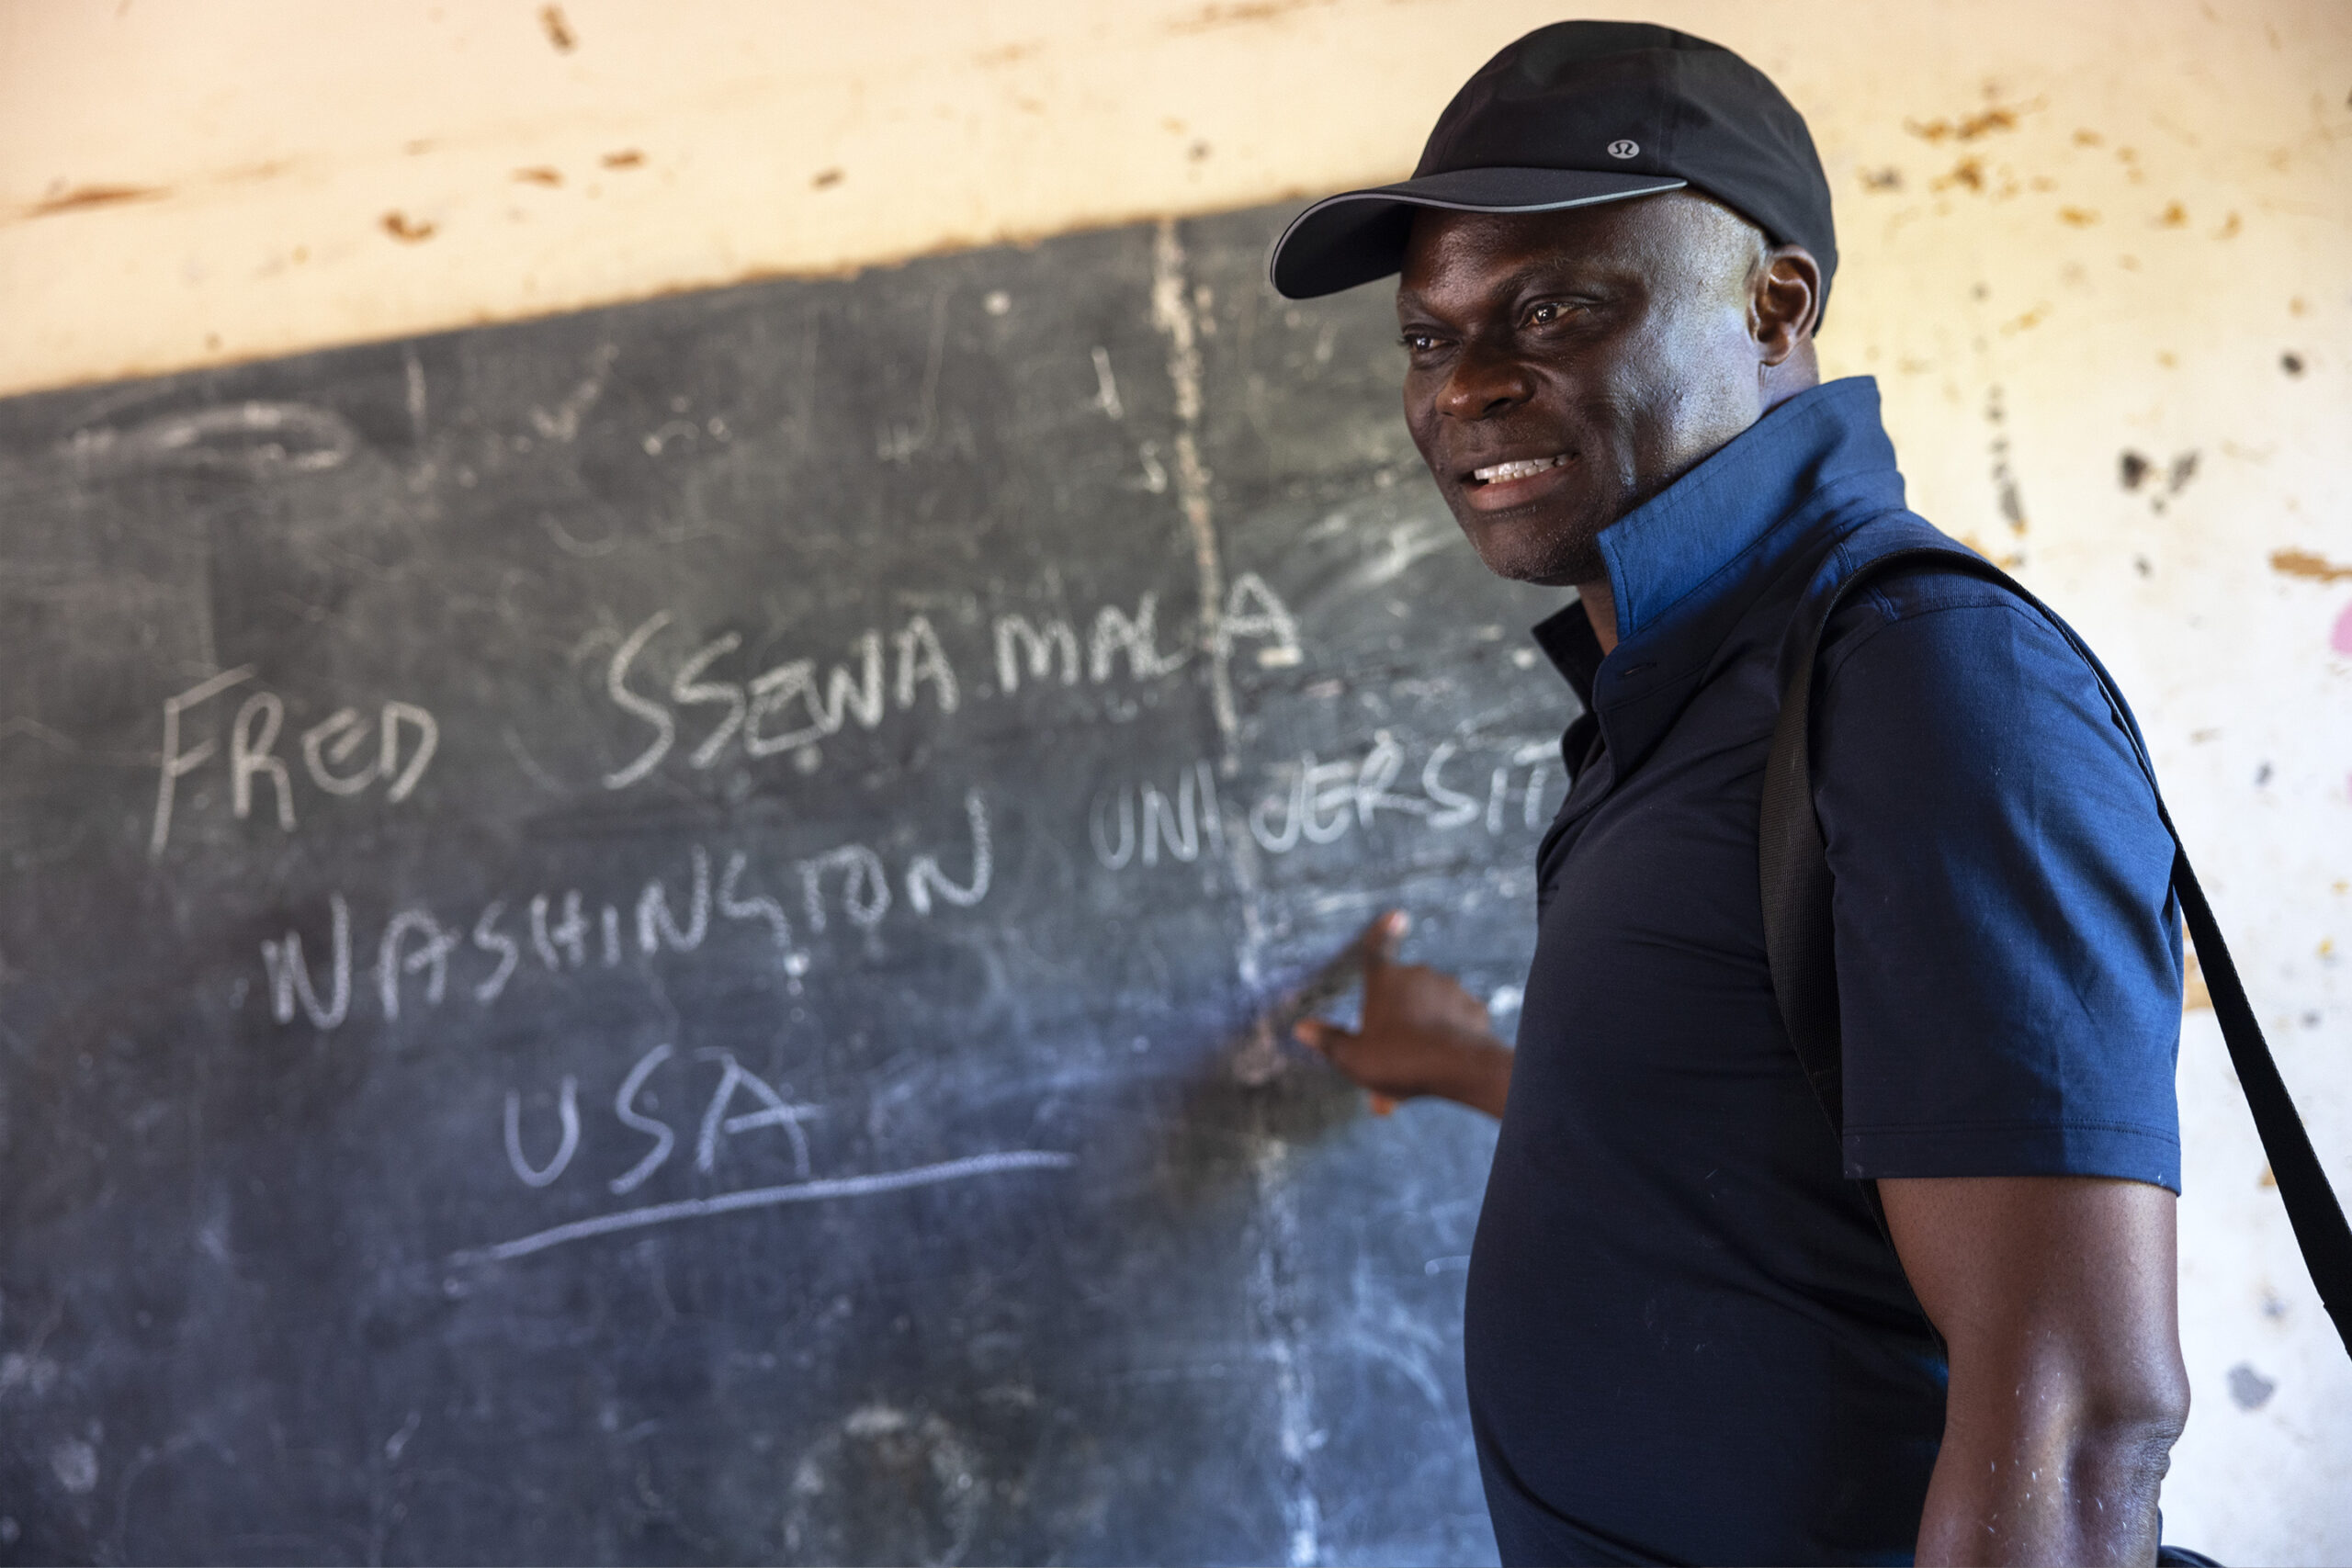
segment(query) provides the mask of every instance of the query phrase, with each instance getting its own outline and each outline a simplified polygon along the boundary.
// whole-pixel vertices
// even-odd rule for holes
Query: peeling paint
[[[1985,184],[1984,170],[1980,160],[1973,157],[1962,158],[1948,174],[1932,182],[1932,188],[1938,190],[1949,189],[1955,186],[1963,186],[1972,191],[1983,191]]]
[[[2272,552],[2269,558],[2270,568],[2280,574],[2327,582],[2352,578],[2352,565],[2336,564],[2313,552],[2296,547],[2286,547]]]
[[[1202,32],[1222,28],[1268,23],[1307,9],[1328,7],[1334,0],[1236,0],[1227,4],[1211,4],[1167,24],[1166,31],[1178,34]]]
[[[1932,143],[1949,140],[1966,142],[1995,132],[2012,130],[2018,126],[2020,114],[2041,107],[2038,101],[2020,109],[1996,106],[1974,114],[1922,122],[1906,119],[1903,128],[1911,134]]]
[[[2226,1379],[2232,1401],[2240,1409],[2249,1411],[2258,1409],[2269,1400],[2278,1388],[2277,1381],[2261,1376],[2248,1363],[2241,1362],[2230,1369]]]
[[[75,186],[38,201],[26,209],[24,217],[38,218],[137,202],[158,200],[172,195],[170,187],[90,185]]]

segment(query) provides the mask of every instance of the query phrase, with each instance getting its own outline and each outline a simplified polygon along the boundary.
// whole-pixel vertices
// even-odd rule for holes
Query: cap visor
[[[1335,293],[1399,271],[1415,209],[1434,209],[1500,214],[1552,211],[1683,188],[1687,182],[1673,176],[1611,172],[1488,166],[1453,171],[1328,197],[1300,212],[1276,241],[1269,255],[1268,276],[1275,290],[1288,299],[1305,299]]]

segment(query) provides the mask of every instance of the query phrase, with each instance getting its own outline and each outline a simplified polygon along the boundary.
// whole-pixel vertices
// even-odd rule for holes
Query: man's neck
[[[1613,650],[1618,642],[1613,591],[1606,578],[1600,581],[1577,585],[1581,603],[1603,655]]]

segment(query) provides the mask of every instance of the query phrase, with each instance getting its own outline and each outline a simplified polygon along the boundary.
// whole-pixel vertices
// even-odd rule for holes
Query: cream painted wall
[[[1521,0],[868,0],[863,5],[680,0],[317,5],[281,0],[11,0],[0,26],[0,392],[144,374],[1141,218],[1230,208],[1400,175],[1451,88],[1496,46],[1555,13]],[[1838,196],[1845,256],[1823,353],[1832,372],[1879,376],[1920,510],[2018,569],[2087,632],[2135,697],[2174,803],[2340,1191],[2352,1184],[2352,495],[2340,478],[2352,417],[2352,6],[2336,0],[1626,2],[1611,8],[1687,27],[1747,52],[1809,113]],[[2299,1263],[2208,1010],[2191,1009],[2183,1035],[2183,1324],[2198,1404],[2165,1494],[2170,1533],[2239,1562],[2352,1562],[2352,1374]]]

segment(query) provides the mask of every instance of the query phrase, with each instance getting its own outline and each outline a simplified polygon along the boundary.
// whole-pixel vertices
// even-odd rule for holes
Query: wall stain
[[[2010,444],[2005,433],[2006,411],[2002,387],[1995,385],[1988,389],[1984,418],[1995,431],[1988,446],[1997,509],[2014,535],[2021,536],[2029,530],[2030,523],[2019,487],[2009,463]],[[2022,554],[2014,554],[2001,563],[2006,566],[2022,565]]]
[[[1906,118],[1903,128],[1909,133],[1929,142],[1941,142],[1948,140],[1967,142],[1993,133],[2016,130],[2021,113],[2030,112],[2041,107],[2040,99],[2033,104],[2014,107],[1996,106],[1975,114],[1944,118],[1924,122]]]
[[[536,184],[552,187],[562,185],[562,176],[560,171],[550,166],[534,166],[514,170],[512,177],[516,182]]]
[[[398,209],[385,212],[379,222],[388,234],[401,243],[416,243],[430,239],[436,231],[436,225],[428,220],[412,220]]]
[[[2119,457],[2119,481],[2127,492],[2139,492],[2143,483],[2149,484],[2152,511],[2161,515],[2165,512],[2167,501],[2180,493],[2195,479],[2200,465],[2200,453],[2194,448],[2176,456],[2167,468],[2139,452],[2126,449]]]
[[[1932,182],[1931,188],[1942,191],[1960,185],[1972,191],[1983,191],[1985,184],[1985,174],[1981,161],[1973,156],[1962,159],[1947,174]]]
[[[1165,26],[1168,32],[1177,34],[1202,32],[1226,27],[1267,23],[1304,10],[1329,6],[1334,0],[1234,0],[1234,4],[1209,4],[1188,16],[1172,20]]]
[[[2069,206],[2061,208],[2057,214],[2062,222],[2079,228],[2091,226],[2098,222],[2100,216],[2097,210]]]
[[[75,186],[36,202],[26,210],[25,217],[38,218],[141,201],[162,199],[173,194],[169,187],[124,186],[93,185]]]
[[[645,161],[645,156],[641,151],[633,148],[618,150],[603,155],[600,161],[602,166],[610,169],[625,169],[641,166]]]
[[[2271,552],[2269,565],[2273,570],[2284,575],[2307,579],[2325,583],[2352,578],[2352,565],[2338,565],[2313,552],[2295,547],[2287,547]]]
[[[122,185],[86,185],[66,187],[60,182],[52,184],[50,194],[18,211],[6,220],[39,218],[140,202],[165,199],[175,194],[174,187]],[[227,169],[210,177],[214,183],[224,185],[240,184],[274,178],[293,166],[289,160],[274,160]]]
[[[2305,369],[2305,363],[2301,355],[2291,351],[2281,353],[2279,364],[2281,368],[2289,377],[2300,377]]]
[[[1901,169],[1891,165],[1878,169],[1860,171],[1865,188],[1878,192],[1890,192],[1901,190],[1904,182]]]
[[[2242,1362],[2231,1368],[2227,1375],[2227,1382],[2232,1402],[2243,1410],[2252,1411],[2259,1408],[2270,1399],[2278,1387],[2277,1381],[2262,1376],[2247,1363]]]
[[[569,53],[576,48],[577,40],[561,7],[556,5],[545,5],[538,11],[538,18],[550,44],[560,52]]]
[[[1044,47],[1040,42],[1032,41],[1023,43],[1012,43],[978,52],[972,57],[973,63],[985,69],[1010,64],[1037,53]]]
[[[219,182],[225,184],[265,180],[277,177],[292,167],[292,160],[277,159],[266,161],[224,171],[217,176]]]
[[[838,185],[843,179],[843,172],[838,168],[829,168],[820,172],[812,177],[810,184],[813,188],[823,189]]]

